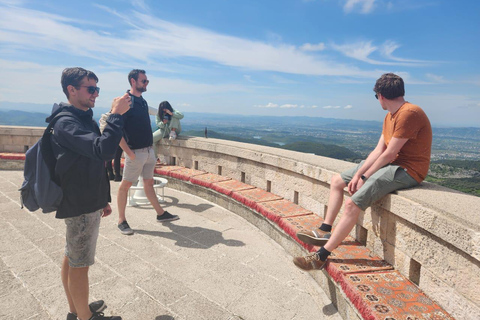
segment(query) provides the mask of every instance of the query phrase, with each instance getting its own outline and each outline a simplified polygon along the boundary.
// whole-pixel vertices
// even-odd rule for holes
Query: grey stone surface
[[[125,319],[171,320],[176,319],[220,319],[225,320],[260,319],[342,319],[315,280],[291,264],[291,257],[282,247],[256,227],[237,215],[203,199],[184,192],[166,188],[165,192],[167,203],[161,206],[182,218],[178,221],[162,224],[155,222],[155,211],[149,206],[135,208],[127,207],[127,219],[136,233],[132,236],[121,235],[117,229],[116,203],[112,203],[114,214],[102,220],[95,265],[90,268],[90,300],[103,299],[109,304],[105,314],[120,314]],[[60,263],[63,256],[65,229],[63,221],[54,218],[54,214],[43,214],[39,211],[32,213],[20,208],[19,199],[15,193],[23,180],[21,171],[0,171],[0,181],[4,181],[0,190],[0,267],[0,319],[65,319],[68,309],[60,278]],[[115,201],[118,183],[112,183],[112,194]]]

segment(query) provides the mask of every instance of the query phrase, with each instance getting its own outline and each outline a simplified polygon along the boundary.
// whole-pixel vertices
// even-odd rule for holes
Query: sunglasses
[[[78,86],[81,87],[85,87],[87,88],[87,92],[90,94],[94,94],[95,92],[96,91],[99,95],[100,89],[99,87],[91,86]]]
[[[148,84],[149,82],[149,80],[146,79],[139,81],[143,84]]]
[[[378,101],[378,94],[375,94],[375,97]]]

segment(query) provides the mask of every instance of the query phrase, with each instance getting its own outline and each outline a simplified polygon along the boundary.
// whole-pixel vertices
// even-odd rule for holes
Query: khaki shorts
[[[363,210],[367,209],[372,203],[393,191],[413,187],[419,185],[417,181],[407,173],[405,169],[397,165],[393,165],[389,164],[381,168],[365,181],[361,188],[351,196],[351,200],[360,208]],[[348,184],[364,162],[363,161],[355,167],[340,174],[344,182],[348,185]]]
[[[140,175],[146,180],[153,179],[154,175],[154,170],[156,162],[156,156],[153,147],[146,147],[148,148],[136,149],[132,150],[136,156],[134,160],[131,160],[126,154],[125,159],[125,164],[123,174],[123,179],[130,182],[135,183],[138,179]]]
[[[94,264],[97,239],[98,239],[100,222],[103,209],[101,209],[94,212],[85,214],[75,217],[65,219],[66,229],[66,238],[65,255],[69,261],[69,266],[75,268],[87,267]]]

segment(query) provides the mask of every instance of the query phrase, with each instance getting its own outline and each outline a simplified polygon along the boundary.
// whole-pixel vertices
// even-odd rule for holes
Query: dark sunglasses
[[[143,84],[148,84],[149,82],[149,80],[145,79],[141,81],[139,81]]]
[[[378,94],[375,94],[375,97],[378,101]]]
[[[91,86],[78,86],[81,87],[85,87],[87,88],[87,92],[90,94],[94,94],[95,92],[96,91],[99,95],[100,89],[99,87]]]

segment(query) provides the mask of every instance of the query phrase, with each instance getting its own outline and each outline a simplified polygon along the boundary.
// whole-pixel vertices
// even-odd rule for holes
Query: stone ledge
[[[443,239],[480,262],[480,217],[473,208],[480,208],[480,198],[426,182],[420,186],[412,189],[402,190],[384,197],[377,205],[422,228],[434,235]],[[196,153],[203,151],[208,151],[227,156],[232,156],[280,168],[329,184],[332,176],[349,168],[354,164],[345,161],[276,148],[216,139],[181,136],[172,143],[172,148],[180,148],[195,149]]]
[[[433,317],[439,319],[453,319],[450,315],[430,299],[417,287],[410,281],[395,271],[386,272],[393,269],[389,264],[374,255],[367,249],[350,238],[335,250],[328,262],[324,272],[328,279],[320,281],[314,276],[340,312],[343,318],[350,319],[354,316],[361,319],[383,319],[388,316],[393,319],[406,316],[422,319],[427,319]],[[292,214],[282,217],[277,217],[276,213],[264,214],[265,205],[276,203],[286,200],[254,187],[245,190],[248,194],[252,194],[247,201],[242,197],[235,197],[235,192],[226,194],[214,191],[212,184],[206,186],[202,183],[195,183],[202,175],[198,170],[185,170],[176,165],[170,170],[162,166],[154,170],[157,174],[161,173],[170,179],[169,186],[176,189],[200,196],[238,214],[267,234],[285,248],[292,256],[305,254],[297,245],[305,247],[310,251],[316,251],[318,248],[307,245],[298,240],[295,235],[299,230],[312,228],[322,222],[321,218],[310,212],[302,210],[292,203],[285,202],[287,214],[293,211],[301,214]],[[377,285],[390,284],[398,289],[383,292],[375,289]],[[221,180],[221,176],[209,173],[203,173],[210,179]],[[281,207],[272,205],[270,209],[274,208],[277,212],[282,211]],[[290,225],[280,222],[281,218],[291,221]],[[372,290],[371,294],[363,295],[364,290]],[[365,284],[355,283],[362,280]],[[332,284],[335,288],[332,292]]]

